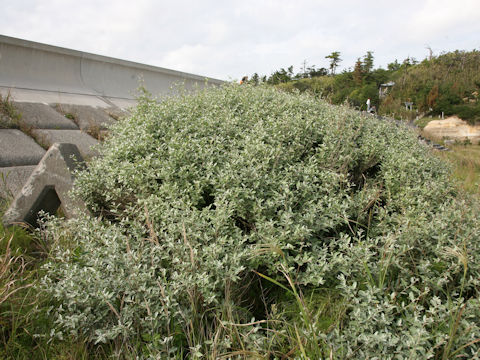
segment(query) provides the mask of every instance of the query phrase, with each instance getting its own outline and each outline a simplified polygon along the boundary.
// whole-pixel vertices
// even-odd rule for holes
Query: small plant
[[[464,146],[468,146],[472,145],[472,143],[470,139],[469,138],[465,138],[462,142],[463,147]]]
[[[102,130],[98,124],[90,120],[88,128],[86,130],[87,133],[94,138],[100,141],[103,141],[105,137],[106,131],[102,131]]]
[[[0,93],[0,127],[15,128],[19,128],[19,122],[21,119],[21,114],[17,111],[12,102],[10,93],[9,93],[4,98]]]
[[[63,114],[64,117],[70,120],[72,120],[78,127],[78,117],[76,113],[67,111],[62,104],[58,103],[53,106],[55,110],[62,114]]]
[[[71,120],[75,120],[74,121],[76,120],[76,116],[74,114],[70,113],[68,113],[64,114],[65,117]]]

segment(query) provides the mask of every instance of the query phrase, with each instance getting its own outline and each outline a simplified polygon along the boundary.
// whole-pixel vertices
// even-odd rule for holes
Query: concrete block
[[[74,182],[74,171],[84,166],[83,160],[76,146],[72,144],[60,144],[56,143],[48,150],[23,187],[17,195],[3,217],[3,221],[5,225],[11,225],[19,223],[26,223],[36,227],[38,224],[38,213],[41,211],[51,214],[55,214],[60,206],[67,218],[77,217],[79,213],[87,211],[85,205],[80,201],[72,199],[69,194]]]
[[[59,104],[55,106],[56,110],[68,117],[72,117],[73,119],[80,129],[91,134],[96,133],[100,130],[104,130],[109,125],[116,121],[108,115],[103,109],[90,106],[75,105],[67,104]]]
[[[13,129],[0,129],[0,167],[20,166],[31,165],[37,165],[45,153],[45,150],[30,137],[19,130]]]
[[[0,168],[0,197],[4,199],[13,199],[15,196],[21,189],[35,168],[37,166],[18,166],[12,167]]]
[[[32,130],[32,134],[38,143],[47,148],[51,146],[55,143],[68,143],[75,144],[78,148],[81,154],[84,159],[89,159],[99,154],[97,151],[92,149],[91,147],[97,145],[99,142],[91,136],[80,130],[50,130],[38,129],[36,130]]]
[[[39,103],[19,102],[15,102],[14,105],[17,110],[22,116],[19,123],[28,128],[39,129],[78,129],[75,123],[71,120],[60,114],[56,111],[46,104]]]

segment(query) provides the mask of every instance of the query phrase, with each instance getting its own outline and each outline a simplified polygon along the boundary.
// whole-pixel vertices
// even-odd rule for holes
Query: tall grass
[[[29,302],[31,298],[30,290],[34,283],[34,273],[30,270],[32,263],[25,253],[25,249],[28,248],[31,238],[21,229],[15,227],[10,229],[5,229],[0,221],[0,329],[1,327],[0,336],[0,356],[9,359],[17,347],[21,325],[24,321],[23,315],[25,307]],[[0,219],[3,215],[7,202],[2,200],[0,212]]]
[[[463,189],[469,193],[472,194],[480,195],[480,145],[454,145],[449,147],[452,151],[444,152],[439,152],[438,156],[448,162],[452,168],[452,177],[459,185]]]
[[[0,359],[83,359],[92,358],[88,353],[95,354],[88,350],[88,345],[77,339],[61,342],[53,342],[47,337],[37,337],[37,333],[43,333],[50,328],[51,322],[48,318],[47,313],[52,304],[48,299],[37,292],[36,285],[40,276],[40,267],[47,255],[48,248],[41,238],[33,234],[30,229],[18,226],[4,227],[0,220]],[[0,199],[0,219],[2,218],[9,201],[4,199]]]
[[[13,104],[12,99],[10,93],[5,96],[0,95],[0,128],[19,128],[19,122],[21,119],[21,115],[16,109]]]

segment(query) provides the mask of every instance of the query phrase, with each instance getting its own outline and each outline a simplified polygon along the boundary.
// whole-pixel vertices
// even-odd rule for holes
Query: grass
[[[5,228],[0,221],[0,329],[1,327],[0,336],[0,357],[7,358],[12,358],[12,351],[17,348],[18,340],[22,337],[21,333],[22,325],[24,321],[29,298],[33,298],[29,294],[34,283],[35,267],[31,256],[27,255],[33,247],[32,244],[33,238],[23,229],[19,227],[15,227]],[[0,217],[3,216],[7,206],[7,201],[1,199]]]
[[[53,341],[47,337],[37,338],[36,334],[47,333],[51,327],[51,321],[47,314],[49,308],[53,305],[50,300],[39,294],[35,286],[41,275],[41,266],[48,255],[48,248],[42,240],[28,229],[20,226],[5,227],[0,221],[0,359],[87,359],[87,345],[77,340],[67,340],[63,342]],[[0,199],[0,220],[8,206],[8,200]]]
[[[480,195],[480,145],[453,145],[449,147],[451,151],[445,152],[437,152],[438,156],[448,162],[452,167],[452,176],[459,186],[467,192],[473,194]]]
[[[480,144],[476,144],[456,142],[455,144],[447,145],[447,146],[450,151],[435,151],[436,154],[450,165],[452,169],[452,180],[456,182],[460,189],[464,190],[470,194],[480,194]],[[436,120],[429,118],[422,118],[417,121],[416,124],[419,128],[423,129],[429,121]],[[444,140],[426,135],[421,129],[419,134],[439,144],[443,144]]]
[[[19,122],[21,119],[21,115],[15,108],[12,102],[10,93],[6,96],[2,96],[0,93],[0,128],[19,128]]]
[[[0,93],[0,128],[14,129],[18,129],[27,135],[34,139],[35,139],[32,133],[33,127],[26,124],[22,121],[22,115],[15,107],[12,101],[10,93],[6,97],[2,97]]]
[[[428,117],[424,117],[414,121],[415,125],[419,127],[421,129],[423,129],[429,122],[435,120],[439,120],[436,118]]]

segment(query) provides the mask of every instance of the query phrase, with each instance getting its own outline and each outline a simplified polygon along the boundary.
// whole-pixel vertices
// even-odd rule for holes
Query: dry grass
[[[452,165],[454,179],[459,183],[460,187],[469,193],[480,195],[480,145],[469,145],[467,146],[459,145],[448,146],[452,150],[448,152],[438,152],[438,156],[447,161]]]
[[[10,93],[3,97],[0,93],[0,128],[19,128],[19,122],[21,119],[21,115],[14,107]]]
[[[25,288],[32,286],[34,284],[30,283],[24,284],[19,286],[17,283],[22,278],[22,274],[24,274],[26,266],[26,262],[22,256],[13,256],[11,249],[11,243],[13,238],[13,234],[8,240],[6,245],[5,252],[0,257],[0,305],[6,301],[11,296],[15,293]]]

